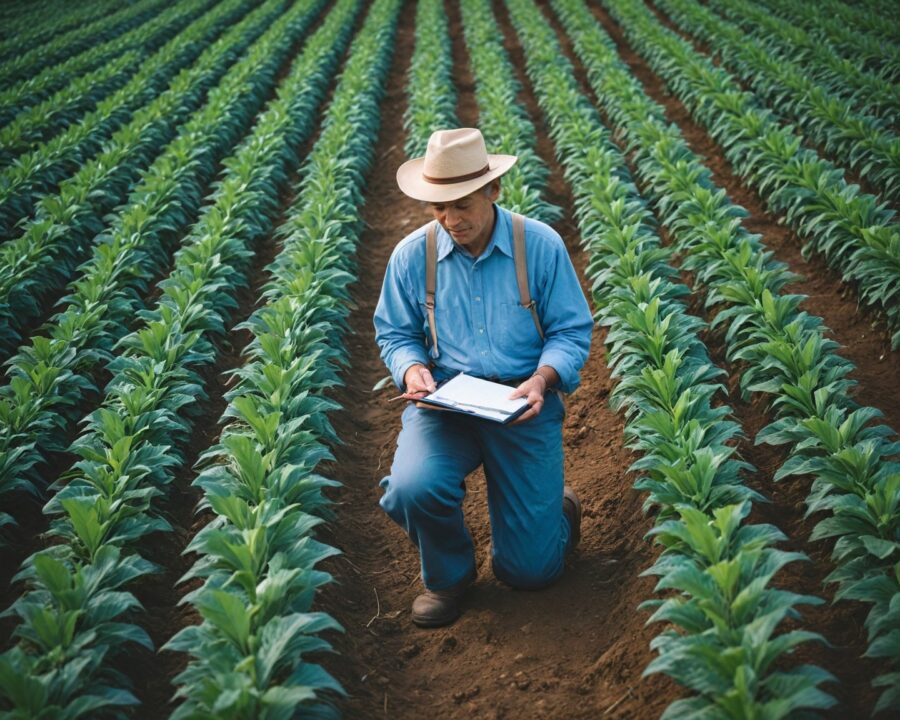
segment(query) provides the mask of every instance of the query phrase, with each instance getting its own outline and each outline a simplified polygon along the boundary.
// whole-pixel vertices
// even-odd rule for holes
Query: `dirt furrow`
[[[449,21],[449,27],[455,84],[457,92],[457,115],[461,127],[477,127],[479,111],[475,97],[475,82],[470,66],[468,50],[464,40],[464,34],[459,4],[453,0],[444,0],[445,7]]]
[[[428,219],[419,203],[405,198],[396,187],[393,174],[403,157],[402,113],[406,70],[413,47],[412,13],[406,13],[398,37],[395,65],[390,78],[378,148],[379,163],[373,171],[363,217],[369,229],[359,255],[359,278],[353,294],[357,307],[351,317],[351,365],[346,386],[336,396],[346,409],[333,417],[346,446],[338,448],[330,474],[343,482],[336,519],[328,528],[327,540],[345,552],[328,565],[338,581],[324,593],[322,605],[346,627],[346,635],[334,639],[340,657],[328,663],[351,694],[343,707],[346,717],[413,718],[428,710],[443,718],[522,716],[592,718],[612,707],[618,717],[642,717],[649,707],[657,715],[678,690],[664,679],[639,677],[651,657],[648,644],[655,631],[642,627],[647,617],[635,605],[652,594],[652,580],[637,577],[652,562],[653,548],[641,537],[650,525],[624,471],[631,457],[622,447],[622,422],[605,406],[611,385],[599,335],[583,375],[583,387],[570,398],[565,430],[567,482],[576,488],[586,504],[582,545],[559,584],[538,593],[515,592],[497,582],[490,572],[489,531],[483,473],[479,471],[467,480],[466,518],[476,544],[479,579],[465,601],[465,615],[452,627],[431,631],[417,629],[409,619],[409,606],[420,589],[418,556],[406,537],[378,507],[379,483],[391,463],[401,409],[370,389],[386,372],[378,356],[371,320],[390,250],[407,233]],[[532,97],[526,91],[521,99],[537,121],[540,151],[552,169],[548,199],[571,209],[567,190]],[[465,56],[455,45],[456,76],[460,82],[460,119],[466,125],[477,118],[471,95],[471,73],[459,64]],[[585,266],[570,213],[558,227],[567,240],[579,271]],[[460,38],[457,11],[450,12],[452,35]]]

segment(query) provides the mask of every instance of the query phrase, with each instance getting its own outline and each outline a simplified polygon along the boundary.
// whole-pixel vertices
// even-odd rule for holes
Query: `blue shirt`
[[[491,238],[484,252],[475,259],[438,225],[436,237],[438,262],[435,307],[439,355],[434,357],[425,304],[425,239],[427,225],[415,230],[397,245],[390,258],[374,319],[376,338],[382,357],[398,387],[402,388],[405,371],[415,363],[434,364],[432,374],[438,382],[462,371],[483,378],[508,379],[528,377],[541,365],[553,366],[560,378],[559,389],[569,393],[580,384],[579,372],[587,358],[593,326],[591,313],[562,239],[551,227],[537,220],[526,218],[525,235],[529,285],[545,336],[542,342],[529,310],[521,305],[514,264],[511,213],[495,205],[495,222]]]

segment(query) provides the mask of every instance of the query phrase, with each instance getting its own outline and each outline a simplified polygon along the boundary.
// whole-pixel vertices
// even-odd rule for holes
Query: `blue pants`
[[[390,474],[380,482],[385,491],[379,504],[407,533],[419,550],[425,587],[436,591],[462,582],[474,572],[474,545],[464,523],[462,504],[465,494],[465,477],[483,463],[487,482],[487,496],[492,532],[493,571],[500,580],[516,588],[535,589],[552,583],[562,572],[570,534],[569,524],[562,511],[563,481],[562,424],[564,408],[558,393],[548,393],[542,412],[535,418],[519,425],[506,426],[452,412],[421,409],[410,403],[402,414],[402,425]]]

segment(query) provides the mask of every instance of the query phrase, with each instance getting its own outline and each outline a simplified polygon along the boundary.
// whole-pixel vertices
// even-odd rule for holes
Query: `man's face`
[[[499,195],[499,182],[493,181],[486,189],[482,188],[456,201],[444,203],[428,203],[428,207],[434,218],[449,233],[456,243],[468,249],[477,249],[479,253],[489,242],[493,226],[494,217],[492,205]]]

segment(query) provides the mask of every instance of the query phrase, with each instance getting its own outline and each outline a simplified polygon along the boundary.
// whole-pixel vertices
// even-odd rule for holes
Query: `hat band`
[[[490,167],[488,163],[481,170],[468,174],[446,178],[438,178],[427,175],[423,173],[422,177],[428,182],[432,184],[451,184],[463,182],[485,175],[490,171]]]

